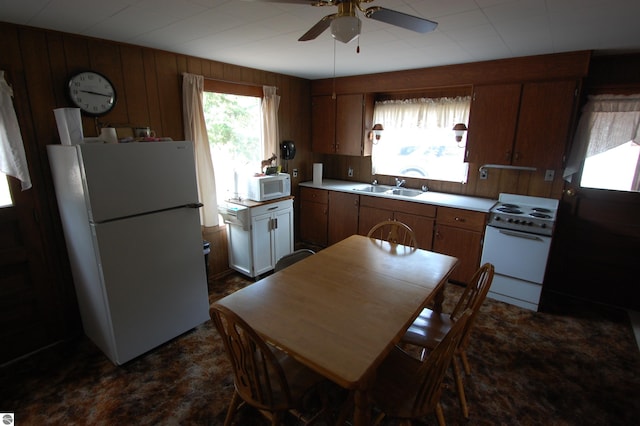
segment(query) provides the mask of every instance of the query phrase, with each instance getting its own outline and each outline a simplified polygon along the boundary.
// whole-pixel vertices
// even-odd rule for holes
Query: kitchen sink
[[[391,189],[388,193],[395,195],[411,197],[414,197],[419,195],[423,192],[419,190],[400,188],[396,189]]]
[[[376,193],[385,193],[388,191],[390,191],[390,187],[384,186],[373,185],[369,185],[369,186],[357,188],[354,188],[354,190],[358,191]]]

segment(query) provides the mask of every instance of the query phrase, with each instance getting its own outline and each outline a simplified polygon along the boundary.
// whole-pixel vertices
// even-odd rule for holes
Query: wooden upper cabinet
[[[524,84],[522,92],[522,97],[512,164],[519,166],[531,166],[546,169],[562,169],[563,157],[568,140],[573,119],[577,96],[577,82],[573,80]]]
[[[561,168],[563,157],[575,108],[577,82],[573,80],[564,80],[518,84],[506,84],[475,87],[470,114],[467,144],[466,161],[479,164],[496,164],[555,169]]]
[[[466,161],[471,163],[492,164],[511,164],[511,153],[516,132],[520,100],[521,84],[501,84],[503,85],[475,86],[471,106],[468,127]]]
[[[312,117],[311,121],[312,135],[312,148],[313,152],[322,153],[335,153],[336,102],[330,95],[322,96],[314,96],[312,99]]]
[[[371,155],[371,143],[368,139],[366,129],[371,129],[373,114],[373,99],[371,95],[357,94],[336,95],[335,99],[330,95],[312,96],[312,151],[318,153],[358,156]]]

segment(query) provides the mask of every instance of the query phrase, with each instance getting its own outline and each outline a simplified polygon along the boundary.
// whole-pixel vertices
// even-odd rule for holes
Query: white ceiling
[[[337,7],[312,7],[307,5],[238,0],[7,0],[0,2],[0,21],[67,32],[153,48],[310,79],[326,78],[334,76],[334,44],[335,48],[335,76],[346,76],[551,53],[592,49],[599,53],[640,51],[640,0],[375,0],[372,4],[433,20],[440,23],[434,33],[420,34],[360,16],[363,22],[360,40],[360,53],[356,53],[357,40],[347,45],[333,41],[328,30],[312,41],[298,43],[297,39],[324,16],[337,12]]]

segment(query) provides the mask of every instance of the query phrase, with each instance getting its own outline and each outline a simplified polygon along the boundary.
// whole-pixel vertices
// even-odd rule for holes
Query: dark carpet
[[[447,378],[442,398],[446,422],[451,425],[636,425],[640,416],[640,355],[626,313],[582,312],[578,315],[535,313],[487,298],[478,317],[468,352],[473,375],[464,379],[470,411],[470,420],[462,418],[451,378]],[[85,337],[61,344],[0,368],[0,412],[14,412],[16,425],[130,425],[222,425],[233,387],[233,378],[223,347],[210,321],[154,350],[120,367],[115,366]],[[238,274],[210,284],[210,301],[216,300],[251,283]],[[268,424],[251,408],[244,408],[237,418],[237,425]],[[447,284],[445,310],[458,297],[459,287]],[[435,418],[426,418],[426,424],[435,424]],[[342,393],[336,392],[335,408]]]

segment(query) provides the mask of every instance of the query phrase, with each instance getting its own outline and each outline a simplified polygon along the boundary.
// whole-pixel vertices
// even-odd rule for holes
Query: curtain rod
[[[214,78],[206,77],[203,79],[207,80],[219,82],[229,84],[241,85],[245,86],[260,87],[269,86],[276,87],[276,89],[280,89],[278,87],[274,85],[245,82],[232,81]]]

